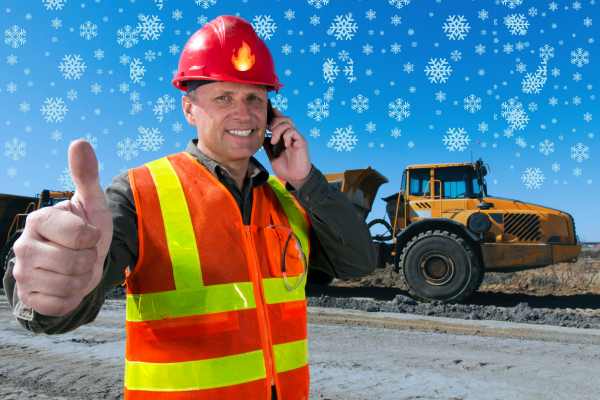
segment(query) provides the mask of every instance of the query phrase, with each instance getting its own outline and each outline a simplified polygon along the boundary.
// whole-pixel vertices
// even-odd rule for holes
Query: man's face
[[[183,97],[182,105],[186,119],[197,128],[199,146],[202,151],[215,160],[226,165],[231,162],[246,160],[256,152],[262,145],[266,126],[267,94],[266,88],[254,85],[229,82],[215,82],[200,86],[189,95]]]

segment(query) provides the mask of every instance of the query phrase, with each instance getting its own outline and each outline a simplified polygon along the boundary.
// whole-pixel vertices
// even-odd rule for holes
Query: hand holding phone
[[[282,137],[274,146],[271,142],[272,134],[270,130],[270,126],[272,122],[275,117],[275,114],[270,100],[268,100],[267,109],[267,129],[263,143],[263,147],[270,161],[271,160],[278,158],[285,149],[285,143]]]

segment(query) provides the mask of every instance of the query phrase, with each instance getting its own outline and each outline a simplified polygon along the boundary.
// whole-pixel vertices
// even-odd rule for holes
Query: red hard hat
[[[258,36],[250,23],[243,19],[235,16],[220,16],[206,24],[192,35],[186,44],[181,54],[177,73],[172,82],[178,89],[186,91],[186,81],[203,80],[235,82],[268,86],[270,90],[279,90],[282,86],[276,74],[272,57],[270,52],[265,44]]]

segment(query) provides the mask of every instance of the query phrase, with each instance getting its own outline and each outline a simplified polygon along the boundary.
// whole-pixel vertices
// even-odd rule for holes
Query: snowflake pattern
[[[331,136],[327,144],[327,147],[332,148],[338,152],[344,151],[348,152],[353,150],[358,142],[358,138],[354,133],[351,125],[344,128],[336,128],[334,132]]]
[[[521,83],[522,92],[528,94],[539,94],[545,85],[547,81],[547,69],[546,65],[542,65],[537,68],[536,73],[528,73],[523,79]]]
[[[369,109],[369,99],[363,95],[359,94],[351,99],[351,109],[356,112],[356,113],[361,114]]]
[[[522,131],[526,127],[529,121],[529,118],[526,113],[521,102],[520,102],[515,98],[511,98],[501,104],[502,112],[501,110],[501,115],[507,122],[511,130],[517,129]]]
[[[397,8],[398,9],[400,9],[410,4],[411,0],[388,0],[388,4]]]
[[[117,30],[117,43],[125,48],[131,48],[136,45],[139,41],[138,37],[139,35],[139,29],[134,29],[129,25],[125,25],[125,26]]]
[[[470,29],[470,26],[467,21],[465,17],[461,15],[449,15],[442,27],[447,36],[449,40],[464,40]]]
[[[59,11],[63,9],[65,5],[67,0],[42,0],[42,2],[47,11]]]
[[[308,4],[312,6],[317,9],[319,9],[323,7],[323,6],[327,6],[329,4],[329,0],[308,0]]]
[[[308,103],[307,108],[308,106],[307,116],[314,120],[318,122],[328,117],[329,115],[329,105],[327,102],[323,102],[320,98],[318,98]]]
[[[70,170],[68,168],[64,168],[58,178],[58,181],[62,190],[69,191],[75,191],[76,189]]]
[[[584,66],[585,65],[589,64],[589,51],[585,50],[581,48],[578,48],[570,52],[571,58],[571,64],[575,65],[580,68]]]
[[[158,16],[152,15],[148,16],[141,13],[138,17],[139,23],[138,21],[137,29],[140,33],[142,40],[158,40],[164,29],[164,25]]]
[[[281,111],[286,111],[288,108],[288,99],[280,93],[279,93],[272,97],[271,100],[272,106],[277,109]]]
[[[463,106],[466,111],[472,114],[473,114],[478,111],[482,108],[481,102],[482,104],[482,99],[474,94],[471,94],[463,99]]]
[[[142,126],[138,126],[138,132],[139,134],[136,140],[137,147],[143,151],[148,152],[152,151],[154,152],[160,150],[164,142],[164,138],[158,128],[146,128]]]
[[[521,176],[521,180],[527,189],[531,190],[532,189],[540,189],[544,183],[545,177],[543,173],[540,168],[535,168],[531,167],[526,169]]]
[[[501,4],[509,8],[509,9],[513,9],[519,6],[523,3],[523,0],[501,0]]]
[[[470,142],[470,138],[466,131],[462,128],[449,128],[444,136],[442,140],[447,150],[452,152],[457,151],[461,152],[467,149]]]
[[[551,141],[549,139],[545,139],[544,141],[539,143],[539,152],[547,157],[555,151],[555,144]]]
[[[351,40],[354,36],[358,30],[358,26],[354,20],[351,13],[348,13],[344,15],[337,15],[327,31],[327,35],[332,35],[338,40]]]
[[[410,108],[410,103],[409,103],[401,98],[398,98],[388,104],[388,116],[394,119],[399,122],[403,121],[411,115]]]
[[[253,18],[252,22],[252,26],[253,26],[258,36],[265,40],[268,40],[272,38],[274,34],[277,29],[277,25],[274,21],[270,15],[258,15]]]
[[[431,83],[445,83],[448,79],[452,73],[452,67],[448,63],[446,59],[431,58],[428,63],[424,70],[426,75]]]
[[[90,21],[86,21],[86,22],[80,25],[80,37],[84,38],[86,40],[90,40],[94,38],[98,35],[98,26]]]
[[[14,161],[18,161],[26,156],[26,142],[22,141],[17,138],[13,138],[9,141],[5,142],[4,147],[4,155],[10,159]]]
[[[205,9],[207,9],[212,6],[216,5],[217,1],[215,0],[195,0],[195,4]]]
[[[518,35],[522,36],[526,35],[528,30],[529,24],[526,17],[522,14],[513,14],[504,17],[504,22],[505,26],[510,30],[511,35]]]
[[[57,123],[62,122],[68,111],[68,109],[64,102],[61,98],[50,97],[45,99],[44,104],[41,109],[41,112],[46,122],[51,123]]]
[[[339,73],[339,68],[335,60],[331,58],[329,58],[323,63],[322,70],[323,74],[323,78],[326,82],[330,84],[334,82],[336,80],[337,76]]]
[[[125,137],[125,138],[117,143],[117,156],[122,159],[126,161],[130,161],[134,159],[139,155],[139,151],[138,146],[135,140],[134,140],[129,137]]]
[[[138,83],[142,82],[142,80],[145,74],[145,68],[141,60],[137,58],[135,58],[130,62],[129,66],[129,70],[130,78],[134,83]]]
[[[579,163],[581,163],[586,160],[590,159],[589,151],[589,147],[580,142],[571,147],[571,159]]]
[[[59,65],[59,69],[61,72],[65,80],[77,80],[81,78],[87,67],[81,56],[77,54],[68,54],[63,57],[62,61]]]
[[[15,49],[25,45],[27,38],[27,34],[26,30],[22,28],[17,25],[14,25],[9,28],[5,30],[4,34],[5,38],[4,39],[4,43]]]
[[[153,112],[158,121],[161,122],[163,121],[165,115],[175,110],[175,98],[169,95],[164,95],[159,97],[155,103],[153,108]]]

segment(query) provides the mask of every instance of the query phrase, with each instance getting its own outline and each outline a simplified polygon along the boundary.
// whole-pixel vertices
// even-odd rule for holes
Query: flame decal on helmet
[[[241,71],[247,71],[251,69],[255,63],[255,56],[252,51],[249,45],[243,40],[241,47],[237,49],[237,55],[235,52],[231,59],[231,60],[236,70]]]

